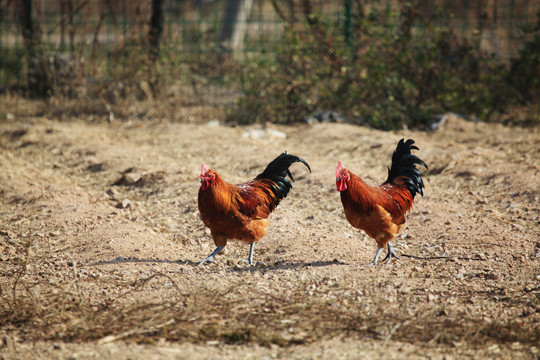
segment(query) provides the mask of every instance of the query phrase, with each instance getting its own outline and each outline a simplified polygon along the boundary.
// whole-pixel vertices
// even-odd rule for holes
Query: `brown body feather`
[[[292,175],[289,170],[290,165],[296,162],[301,162],[311,171],[307,162],[296,156],[284,152],[267,165],[265,170],[254,179],[244,184],[235,185],[225,182],[216,171],[209,169],[204,163],[201,168],[201,187],[198,194],[198,206],[203,223],[210,229],[212,238],[217,248],[215,252],[200,263],[213,261],[214,255],[224,247],[229,239],[236,239],[252,244],[260,240],[266,233],[268,225],[268,218],[270,214],[287,194],[292,187],[287,175],[293,180]],[[250,249],[249,263],[252,263],[253,245]]]
[[[412,207],[413,199],[407,188],[397,186],[393,184],[385,184],[378,187],[372,187],[368,185],[360,178],[349,171],[351,177],[348,185],[348,189],[340,192],[341,199],[347,220],[351,223],[352,226],[363,230],[371,237],[376,240],[379,247],[385,247],[389,241],[391,241],[400,230],[405,222],[405,213]]]
[[[411,149],[419,149],[414,145],[414,141],[410,139],[406,141],[402,139],[398,143],[392,157],[392,163],[387,179],[382,185],[375,187],[369,186],[360,178],[347,169],[339,161],[336,173],[336,183],[341,199],[346,217],[352,226],[365,231],[367,235],[375,239],[380,250],[388,245],[388,255],[389,261],[394,254],[391,248],[390,242],[402,228],[406,221],[405,216],[407,212],[411,210],[416,193],[424,194],[422,190],[424,186],[421,172],[414,166],[418,164],[428,168],[424,161],[411,154]],[[380,251],[378,250],[372,264],[376,264]]]
[[[275,197],[270,190],[270,184],[264,181],[253,180],[245,184],[235,185],[226,182],[214,171],[212,172],[217,176],[206,191],[199,190],[198,201],[199,209],[203,223],[211,230],[211,234],[216,246],[225,246],[228,239],[237,239],[249,243],[258,241],[265,235],[268,224],[267,218],[275,206]]]

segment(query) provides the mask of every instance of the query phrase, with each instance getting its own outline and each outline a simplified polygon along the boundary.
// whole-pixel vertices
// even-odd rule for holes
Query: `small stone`
[[[131,207],[131,201],[129,199],[125,199],[120,202],[117,203],[116,208],[122,209],[126,209],[130,207]]]
[[[106,194],[110,196],[112,198],[113,198],[120,193],[114,188],[109,188],[106,192]]]

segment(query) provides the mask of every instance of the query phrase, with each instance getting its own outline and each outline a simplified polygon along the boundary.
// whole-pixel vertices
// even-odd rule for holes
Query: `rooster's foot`
[[[214,251],[214,252],[204,259],[197,264],[197,266],[201,266],[205,263],[214,263],[215,261],[214,259],[217,254],[225,247],[223,246],[218,246]]]
[[[393,245],[389,242],[387,245],[388,252],[386,256],[382,261],[388,260],[387,263],[388,265],[391,261],[393,257],[394,258],[399,259],[400,257],[395,253],[393,249]],[[372,262],[367,265],[377,265],[380,254],[382,252],[383,248],[378,248],[375,256]]]
[[[377,265],[378,259],[383,248],[378,248],[374,258],[372,262],[368,264],[368,265],[372,266]]]
[[[198,263],[197,266],[201,266],[206,263],[216,263],[216,260],[215,262],[214,257],[211,257],[209,256]]]
[[[253,265],[253,258],[254,244],[256,243],[251,243],[250,246],[249,256],[248,259],[240,260],[239,263],[246,263],[250,265],[250,266]]]
[[[245,259],[238,261],[238,264],[242,264],[244,263],[249,265],[253,265],[253,263],[248,260],[250,259]]]
[[[395,253],[393,249],[393,245],[389,242],[387,246],[388,250],[388,253],[382,261],[388,260],[387,263],[388,264],[391,262],[392,258],[400,259],[400,257]]]

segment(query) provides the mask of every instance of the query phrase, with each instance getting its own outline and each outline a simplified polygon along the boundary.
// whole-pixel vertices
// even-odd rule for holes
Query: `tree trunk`
[[[28,92],[30,96],[35,97],[45,98],[51,95],[50,78],[47,63],[47,59],[41,47],[39,29],[33,21],[32,12],[32,0],[19,0],[18,5],[19,20],[22,30],[22,34],[25,46],[28,52],[29,60],[27,80],[28,88]]]
[[[149,51],[149,64],[148,62],[149,69],[148,73],[149,75],[148,84],[150,87],[151,95],[158,96],[161,91],[161,77],[157,69],[156,64],[159,58],[160,52],[160,43],[164,25],[164,15],[163,8],[164,0],[152,0],[152,12],[149,27],[148,39]]]
[[[253,4],[253,0],[226,0],[225,11],[223,21],[223,25],[219,40],[221,46],[227,51],[232,51],[238,54],[243,49],[245,36],[247,29],[247,22]]]
[[[150,58],[152,65],[156,62],[159,56],[160,41],[163,31],[164,14],[163,11],[163,0],[152,0],[152,13],[150,23],[149,36],[150,54]]]
[[[19,12],[18,10],[20,24],[22,28],[22,34],[25,46],[31,53],[36,45],[36,32],[34,26],[32,15],[32,0],[19,0]]]

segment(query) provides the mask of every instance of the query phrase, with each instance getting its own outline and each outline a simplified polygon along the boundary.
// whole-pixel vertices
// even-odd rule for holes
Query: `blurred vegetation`
[[[32,97],[31,77],[44,71],[48,85],[42,112],[74,116],[84,114],[122,118],[153,116],[180,118],[179,107],[217,105],[224,111],[228,124],[246,124],[272,122],[288,124],[302,122],[315,112],[328,110],[338,113],[352,123],[383,129],[428,128],[442,113],[453,112],[484,121],[500,121],[523,124],[540,124],[540,12],[536,23],[522,29],[521,51],[509,64],[480,49],[482,29],[468,37],[453,32],[451,10],[443,8],[427,15],[422,12],[420,2],[401,0],[399,8],[356,0],[344,0],[339,15],[313,6],[311,0],[273,1],[273,7],[285,29],[276,37],[275,31],[259,34],[255,42],[263,45],[238,57],[222,50],[217,42],[221,25],[209,19],[175,26],[181,37],[168,36],[157,49],[147,42],[149,4],[125,29],[125,37],[112,36],[108,42],[98,41],[106,15],[105,11],[93,31],[90,25],[73,27],[74,34],[83,39],[89,32],[94,38],[86,42],[72,42],[59,46],[41,38],[38,60],[22,46],[4,47],[0,42],[0,93],[15,93]]]
[[[446,26],[437,26],[421,14],[416,3],[404,0],[399,11],[393,11],[389,8],[366,10],[360,1],[350,2],[350,19],[340,28],[311,6],[310,0],[302,0],[302,22],[274,1],[276,10],[288,25],[283,37],[275,48],[248,60],[241,77],[241,86],[246,96],[241,99],[236,109],[229,114],[229,121],[242,124],[265,121],[288,123],[301,121],[314,111],[323,109],[336,111],[355,123],[382,129],[397,129],[405,127],[424,128],[433,123],[436,115],[450,111],[487,121],[498,119],[516,105],[531,105],[540,101],[539,80],[540,40],[537,23],[535,37],[523,47],[518,58],[513,61],[510,69],[480,49],[479,44],[457,36]],[[452,16],[442,8],[435,18],[440,20]],[[540,123],[538,116],[527,120]]]
[[[517,57],[512,63],[510,72],[508,76],[508,80],[510,84],[515,90],[516,100],[521,104],[525,105],[533,103],[538,103],[540,96],[540,11],[537,15],[537,23],[523,28],[523,36],[532,35],[532,40],[525,42]]]

